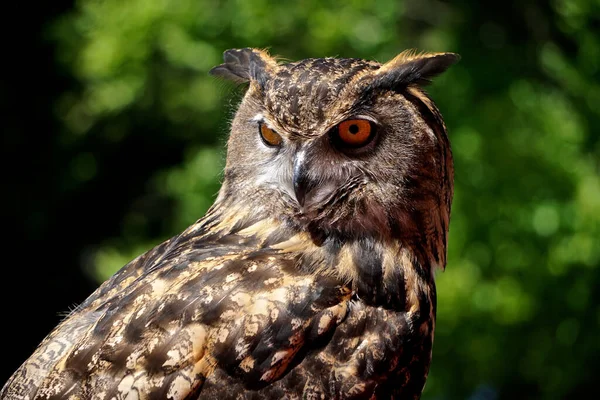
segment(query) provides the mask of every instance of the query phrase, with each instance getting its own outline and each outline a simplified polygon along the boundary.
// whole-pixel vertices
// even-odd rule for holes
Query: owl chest
[[[221,393],[223,382],[227,382],[232,398],[249,389],[261,399],[282,398],[282,393],[291,398],[335,398],[339,399],[362,398],[411,398],[422,390],[429,368],[433,336],[433,321],[427,316],[419,316],[414,313],[370,306],[352,299],[348,305],[346,314],[337,326],[320,336],[312,335],[313,330],[305,334],[302,348],[295,355],[284,372],[267,384],[256,386],[269,370],[262,369],[255,379],[250,379],[254,371],[244,369],[244,374],[239,368],[234,371],[217,370],[205,384],[203,394],[211,398],[210,394]],[[277,355],[282,349],[269,348]],[[271,361],[259,365],[276,365]]]
[[[335,382],[334,395],[343,398],[352,397],[351,393],[358,391],[371,392],[382,391],[391,392],[406,391],[408,383],[419,386],[419,382],[424,382],[429,368],[433,338],[434,317],[433,312],[424,314],[418,312],[400,311],[365,305],[358,302],[351,302],[347,319],[339,326],[327,347],[319,354],[318,358],[330,372],[329,382]],[[414,389],[420,393],[422,386]]]
[[[308,258],[291,258],[288,269],[270,267],[268,263],[260,264],[251,274],[269,275],[267,280],[247,280],[255,290],[247,291],[244,285],[239,285],[225,296],[213,296],[213,301],[218,301],[220,314],[218,328],[213,331],[215,339],[211,349],[218,366],[204,386],[203,393],[218,393],[224,381],[230,381],[232,393],[247,390],[256,391],[264,398],[279,398],[277,388],[285,388],[290,393],[329,398],[353,398],[357,394],[367,395],[380,391],[394,393],[410,383],[424,381],[428,371],[431,353],[435,312],[435,290],[417,275],[371,250],[349,257],[353,265],[361,267],[350,285],[335,276],[318,275],[298,267],[298,259],[307,263]],[[255,289],[260,282],[269,283],[265,288]],[[344,260],[343,253],[337,259],[339,268]]]

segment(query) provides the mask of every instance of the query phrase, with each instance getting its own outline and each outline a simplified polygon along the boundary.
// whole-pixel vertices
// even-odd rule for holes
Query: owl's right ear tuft
[[[382,65],[380,69],[376,71],[374,80],[369,86],[395,90],[400,90],[409,85],[417,85],[421,86],[426,85],[436,76],[442,73],[453,64],[460,60],[460,55],[453,53],[418,53],[409,50],[400,54],[392,60]]]
[[[230,80],[236,83],[256,82],[260,87],[264,87],[266,81],[270,72],[277,66],[277,62],[264,51],[250,48],[245,48],[241,49],[234,49],[226,50],[223,54],[224,63],[209,70],[209,74]]]

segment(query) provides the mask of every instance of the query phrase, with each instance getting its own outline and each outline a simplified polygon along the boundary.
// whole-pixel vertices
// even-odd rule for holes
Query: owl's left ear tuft
[[[261,87],[263,87],[268,77],[270,71],[277,67],[277,62],[264,51],[250,48],[245,48],[241,49],[234,49],[226,50],[223,55],[224,63],[211,69],[209,72],[212,75],[224,78],[232,81],[236,83],[255,82]]]
[[[459,61],[460,55],[453,53],[425,53],[419,54],[412,51],[404,51],[392,60],[382,65],[374,74],[374,79],[369,86],[396,90],[400,90],[409,85],[417,85],[422,86],[430,83],[431,79],[442,73],[453,64]]]

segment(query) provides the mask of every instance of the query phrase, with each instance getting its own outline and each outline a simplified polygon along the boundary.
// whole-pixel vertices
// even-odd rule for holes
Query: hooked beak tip
[[[302,208],[305,202],[308,186],[308,177],[306,171],[304,160],[304,154],[301,152],[294,162],[293,173],[293,187],[295,196],[298,203]]]
[[[304,206],[306,195],[306,180],[303,176],[299,176],[295,174],[294,175],[294,179],[293,186],[296,199],[299,205],[302,207]]]

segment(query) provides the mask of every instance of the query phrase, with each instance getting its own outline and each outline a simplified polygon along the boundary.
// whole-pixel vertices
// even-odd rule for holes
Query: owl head
[[[437,108],[421,87],[458,60],[457,54],[404,52],[385,64],[359,59],[319,58],[281,64],[262,50],[246,48],[225,51],[223,64],[212,69],[211,74],[249,85],[232,122],[223,185],[216,203],[229,200],[248,208],[256,215],[277,218],[296,229],[307,231],[316,243],[326,240],[358,240],[369,237],[385,241],[402,241],[433,266],[445,267],[446,242],[453,191],[453,167],[451,151],[444,122]]]

